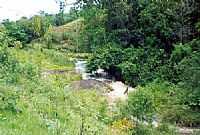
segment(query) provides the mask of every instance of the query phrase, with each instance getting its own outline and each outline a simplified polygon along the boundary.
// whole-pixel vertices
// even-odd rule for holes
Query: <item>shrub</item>
[[[192,48],[190,46],[186,45],[185,45],[179,44],[181,45],[176,45],[175,48],[172,53],[171,58],[171,62],[177,63],[181,61],[184,57],[186,57],[190,55],[192,51]]]
[[[22,63],[21,72],[22,74],[23,72],[24,77],[27,79],[31,80],[35,80],[35,82],[38,78],[39,74],[39,70],[37,66],[31,63],[24,63],[23,65]]]
[[[162,122],[176,123],[176,124],[185,126],[198,125],[200,122],[198,118],[199,117],[198,102],[198,94],[193,93],[189,90],[188,89],[184,89],[175,85],[165,82],[160,81],[156,81],[154,82],[149,84],[144,87],[138,87],[137,90],[129,95],[127,103],[121,105],[121,112],[122,116],[130,117],[135,117],[140,120],[144,120],[151,121],[152,119],[153,118]],[[153,117],[156,116],[156,118]]]
[[[138,69],[137,65],[130,62],[123,62],[123,63],[118,65],[118,66],[121,70],[122,72],[123,78],[127,84],[128,83],[132,85],[132,86],[136,86],[140,80],[139,81]]]
[[[19,97],[18,93],[16,93],[18,92],[14,90],[7,87],[2,87],[1,85],[0,90],[0,111],[5,111],[18,112],[19,110],[17,106],[17,100]]]
[[[143,120],[148,121],[152,121],[152,118],[156,110],[155,105],[153,101],[153,96],[147,91],[140,89],[139,89],[135,92],[130,93],[129,98],[128,96],[127,106],[125,107],[128,115],[133,116],[131,117],[136,117],[138,120],[145,121]]]
[[[19,64],[15,58],[10,55],[6,47],[4,47],[0,46],[0,78],[3,82],[4,81],[11,83],[14,83],[18,81],[19,77],[19,70],[20,72]]]
[[[187,98],[186,103],[194,109],[196,109],[200,110],[200,90],[199,92],[200,86],[200,53],[196,52],[198,53],[194,53],[189,57],[184,58],[178,65],[178,69],[179,69],[181,73],[180,76],[180,85],[186,89],[187,89],[186,93],[188,94]]]
[[[3,22],[4,27],[6,28],[6,32],[10,39],[12,39],[16,41],[20,41],[23,45],[26,43],[30,42],[30,39],[29,39],[31,35],[31,34],[27,32],[27,28],[25,26],[21,26],[20,23],[14,22],[12,22],[8,20],[7,20]],[[13,44],[9,44],[12,45],[13,47]]]
[[[98,68],[102,68],[109,73],[120,79],[133,86],[142,85],[146,84],[161,76],[160,73],[161,67],[165,65],[167,62],[167,57],[162,49],[147,48],[147,49],[138,48],[134,48],[122,49],[117,47],[117,45],[109,45],[100,49],[90,58],[88,66],[88,70],[91,72],[97,70]]]
[[[10,50],[10,48],[8,48],[9,37],[8,37],[3,33],[0,32],[0,78],[1,82],[12,83],[17,83],[23,75],[28,79],[32,79],[38,75],[38,69],[32,65],[33,64],[27,63],[23,64],[18,61],[12,54]]]
[[[105,45],[107,46],[97,50],[94,55],[90,58],[88,66],[88,71],[94,71],[98,69],[98,68],[102,68],[111,73],[114,72],[112,73],[116,72],[115,70],[117,69],[117,65],[121,63],[123,57],[123,53],[122,49],[116,47],[112,47],[116,45],[107,44],[109,45]]]

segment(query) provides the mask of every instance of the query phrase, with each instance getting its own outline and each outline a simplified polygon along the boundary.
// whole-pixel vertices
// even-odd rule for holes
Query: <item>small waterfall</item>
[[[86,73],[86,65],[87,61],[81,60],[77,60],[77,62],[75,64],[75,69],[77,73],[81,74]]]
[[[108,81],[109,83],[111,80],[109,76],[108,73],[106,73],[103,69],[99,69],[96,71],[92,73],[87,73],[87,67],[86,69],[87,61],[83,60],[77,60],[75,64],[75,69],[76,73],[82,74],[81,75],[83,80],[90,80],[88,79],[96,80],[104,82]]]

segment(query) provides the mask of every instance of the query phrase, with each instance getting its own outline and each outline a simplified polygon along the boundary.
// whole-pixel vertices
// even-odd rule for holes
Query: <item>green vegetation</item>
[[[0,90],[1,103],[0,120],[1,134],[9,135],[14,134],[53,134],[78,134],[82,132],[86,134],[92,134],[94,133],[101,134],[100,131],[106,128],[104,117],[107,115],[106,102],[98,93],[89,91],[67,91],[64,87],[74,80],[79,80],[81,77],[73,72],[73,64],[64,53],[57,52],[52,50],[43,50],[43,53],[39,50],[30,49],[26,50],[11,49],[7,48],[7,51],[13,53],[13,58],[18,63],[14,68],[21,69],[19,76],[17,72],[13,72],[13,66],[11,67],[5,67],[4,72],[8,74],[8,77],[16,77],[19,79],[14,83],[9,80],[9,84],[2,82]],[[48,75],[42,74],[43,70],[47,72],[53,70],[67,70],[67,72],[61,75],[51,74]],[[12,59],[8,59],[10,65],[13,60]],[[2,56],[6,53],[1,52]],[[7,78],[2,78],[3,80],[7,80]],[[95,128],[91,127],[96,124]]]
[[[53,15],[43,12],[30,18],[23,17],[16,21],[4,20],[0,25],[0,134],[5,135],[123,135],[178,135],[177,127],[187,127],[192,128],[200,126],[200,16],[200,2],[196,0],[191,1],[187,0],[178,1],[172,0],[84,0],[78,0],[69,13],[65,14],[63,7],[60,7],[60,13]],[[75,63],[77,59],[83,59],[88,60],[87,67],[87,71],[92,73],[99,69],[103,69],[113,78],[135,88],[135,91],[129,93],[126,100],[115,103],[110,103],[106,92],[94,90],[74,90],[68,87],[71,84],[82,79],[81,75],[75,72]],[[199,134],[198,130],[195,134]]]

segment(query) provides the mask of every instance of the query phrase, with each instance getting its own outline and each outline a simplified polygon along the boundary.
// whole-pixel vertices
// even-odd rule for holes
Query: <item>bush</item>
[[[153,101],[153,96],[147,91],[140,89],[139,89],[135,92],[130,93],[129,98],[128,96],[127,106],[125,108],[127,112],[126,112],[128,116],[135,117],[139,120],[142,121],[152,121],[152,119],[156,111],[155,105]]]
[[[130,62],[123,62],[123,63],[118,65],[118,66],[121,70],[123,77],[123,78],[127,84],[128,83],[132,85],[132,86],[136,86],[140,80],[138,72],[140,71],[138,71],[138,67],[137,65]]]
[[[15,22],[11,22],[7,20],[3,22],[4,25],[7,31],[8,36],[14,39],[23,43],[23,44],[28,42],[29,38],[27,32],[26,34],[25,28],[21,27],[20,25]]]
[[[21,72],[24,76],[26,79],[33,80],[37,81],[37,80],[39,76],[39,70],[37,66],[31,63],[24,63],[23,65],[22,63]]]
[[[199,116],[200,118],[197,101],[198,94],[192,93],[186,89],[184,89],[175,85],[166,82],[156,81],[154,82],[149,84],[144,87],[138,87],[136,91],[130,94],[126,103],[121,105],[121,113],[123,117],[125,116],[130,118],[131,117],[135,117],[140,120],[152,121],[152,118],[157,120],[160,122],[168,122],[173,124],[175,123],[179,125],[186,126],[198,125],[200,122],[198,118]],[[193,95],[193,97],[190,96]],[[153,117],[156,116],[156,118]]]
[[[179,62],[185,57],[189,56],[192,52],[192,48],[190,46],[186,45],[185,45],[179,44],[181,45],[176,45],[174,50],[173,51],[171,56],[171,60],[170,61],[177,64]]]
[[[122,49],[116,47],[112,47],[116,45],[109,44],[107,45],[106,46],[102,48],[97,50],[89,60],[88,69],[89,72],[97,70],[98,68],[102,68],[111,73],[114,72],[112,73],[116,72],[115,70],[117,69],[117,65],[121,63],[123,57],[123,53]]]
[[[14,83],[18,81],[19,77],[20,67],[19,69],[19,64],[15,58],[10,55],[7,49],[7,47],[4,47],[0,46],[0,77],[1,81],[4,81],[10,83]]]
[[[186,93],[188,94],[187,98],[186,103],[194,109],[196,109],[200,110],[200,90],[199,92],[200,86],[200,53],[196,52],[198,53],[194,53],[189,57],[184,58],[178,65],[178,69],[179,69],[181,73],[179,77],[180,77],[180,85],[186,89],[187,89]]]
[[[127,83],[133,86],[142,85],[144,85],[154,80],[155,79],[160,77],[159,70],[160,72],[160,67],[163,65],[165,65],[166,57],[164,51],[165,50],[159,49],[150,48],[144,49],[140,48],[134,49],[136,48],[129,48],[124,50],[124,58],[125,64],[127,60],[132,66],[129,68],[133,68],[131,70],[129,69],[130,70],[126,69],[130,66],[126,65],[120,67],[123,72],[124,70],[126,74],[122,74],[125,79],[123,80],[128,80]],[[128,71],[132,71],[128,73],[126,73],[126,72]]]
[[[117,47],[117,45],[109,45],[100,49],[90,58],[88,66],[88,70],[91,72],[97,70],[98,68],[102,68],[109,73],[131,85],[134,86],[147,84],[147,83],[152,81],[157,78],[162,77],[160,74],[161,67],[165,65],[167,62],[167,57],[162,49],[147,48],[147,49],[138,48],[134,48],[122,49]]]
[[[17,100],[19,97],[18,93],[16,93],[18,92],[14,90],[7,87],[2,87],[1,85],[0,90],[0,111],[5,111],[18,112],[19,110],[17,106]]]
[[[10,50],[10,48],[8,48],[9,38],[9,37],[5,35],[6,34],[0,32],[0,80],[1,82],[12,83],[16,83],[21,79],[19,78],[24,77],[31,80],[37,76],[38,75],[38,71],[37,67],[34,67],[33,64],[27,63],[23,64],[18,61],[12,54]]]

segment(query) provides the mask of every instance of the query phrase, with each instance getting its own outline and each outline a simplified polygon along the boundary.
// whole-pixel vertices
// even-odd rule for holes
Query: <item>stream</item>
[[[103,69],[99,69],[96,71],[92,73],[87,73],[86,70],[86,66],[87,62],[84,60],[77,60],[75,64],[75,69],[76,73],[82,74],[81,75],[83,80],[96,80],[107,84],[112,90],[111,92],[107,93],[106,94],[106,95],[108,98],[109,103],[114,104],[115,101],[120,99],[121,100],[126,100],[128,96],[128,93],[135,90],[135,89],[127,85],[120,81],[116,81],[113,79],[112,78],[114,77],[109,76],[108,73],[104,72],[104,70]]]
[[[127,85],[120,81],[115,81],[112,77],[108,75],[109,74],[103,71],[105,70],[101,69],[98,69],[96,72],[90,73],[85,72],[87,71],[86,67],[87,61],[83,60],[77,60],[75,64],[75,69],[76,73],[77,73],[81,74],[82,78],[82,80],[96,80],[107,84],[112,90],[112,91],[105,94],[108,100],[108,102],[111,107],[115,105],[116,101],[120,100],[125,101],[128,97],[128,93],[136,90],[134,88]],[[152,123],[156,128],[158,125],[158,123],[157,118],[154,118],[154,119]],[[148,124],[148,123],[144,121],[143,124]]]
[[[87,61],[83,60],[77,60],[75,64],[75,68],[76,72],[77,73],[81,74],[82,78],[82,80],[96,80],[105,83],[109,86],[111,87],[112,91],[105,94],[106,98],[107,97],[109,105],[112,106],[114,106],[116,102],[116,101],[121,100],[125,101],[128,97],[128,93],[132,91],[135,91],[135,89],[127,85],[120,81],[115,81],[112,76],[109,76],[108,73],[104,72],[104,70],[103,69],[99,69],[95,72],[91,73],[87,73],[86,70]],[[195,131],[199,131],[199,127],[198,129],[194,129],[181,127],[177,127],[177,132],[181,134],[182,135],[191,135]],[[154,127],[158,127],[159,123],[159,117],[158,119],[155,113],[153,120],[151,124],[153,125]],[[146,125],[149,125],[150,123],[149,123],[145,121],[138,121]],[[128,88],[128,92],[126,94],[125,92]],[[135,120],[137,121],[137,119]]]

